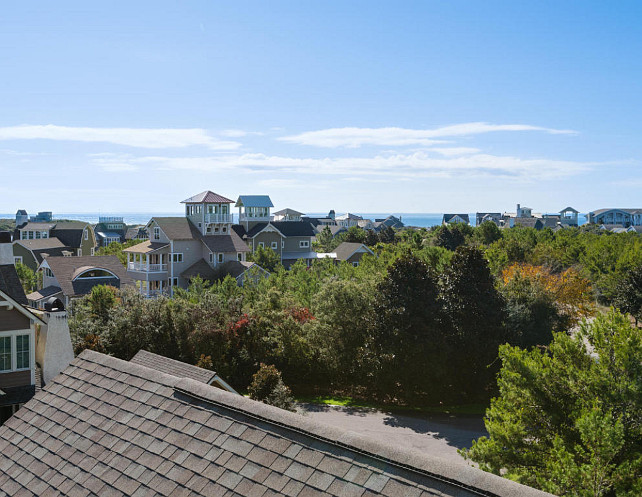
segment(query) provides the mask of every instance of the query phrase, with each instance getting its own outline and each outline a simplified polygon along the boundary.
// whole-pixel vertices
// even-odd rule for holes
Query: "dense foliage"
[[[500,346],[500,357],[503,364],[498,381],[500,393],[487,412],[486,425],[490,438],[482,437],[464,454],[486,470],[496,473],[506,472],[506,476],[559,495],[570,496],[642,496],[642,331],[616,312],[611,312],[581,326],[573,335],[558,333],[548,348],[526,350],[506,345]]]
[[[188,290],[178,290],[173,298],[145,299],[132,290],[96,291],[76,303],[71,324],[76,351],[91,347],[128,360],[141,348],[191,363],[209,356],[214,368],[236,388],[244,391],[262,363],[276,366],[297,395],[313,393],[347,393],[397,403],[486,402],[497,390],[495,378],[499,368],[498,349],[503,342],[527,348],[549,345],[553,331],[566,331],[596,310],[595,302],[614,305],[618,296],[635,267],[642,266],[642,237],[634,233],[616,234],[591,229],[535,230],[527,228],[500,229],[487,223],[478,228],[455,226],[376,234],[354,229],[341,234],[346,238],[361,236],[371,245],[377,257],[366,256],[358,267],[321,259],[308,269],[301,261],[286,272],[267,248],[254,256],[272,269],[272,276],[238,287],[232,278],[210,285],[196,279]],[[321,237],[317,250],[329,250],[336,240]]]

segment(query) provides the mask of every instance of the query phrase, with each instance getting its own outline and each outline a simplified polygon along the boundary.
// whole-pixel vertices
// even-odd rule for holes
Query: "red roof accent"
[[[183,201],[180,203],[231,203],[234,201],[227,198],[208,190],[198,194]]]

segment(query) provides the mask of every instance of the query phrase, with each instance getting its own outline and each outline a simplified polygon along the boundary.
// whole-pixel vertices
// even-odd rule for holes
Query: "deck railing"
[[[167,272],[167,264],[150,264],[143,262],[129,262],[126,269],[130,270],[148,272]]]

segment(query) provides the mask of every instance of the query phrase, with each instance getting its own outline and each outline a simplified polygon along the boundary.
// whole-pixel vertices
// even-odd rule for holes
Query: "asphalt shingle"
[[[86,350],[62,373],[50,383],[0,428],[0,484],[3,492],[11,496],[34,492],[40,495],[57,492],[70,495],[235,495],[264,497],[270,495],[422,495],[467,496],[484,495],[533,497],[548,495],[466,466],[457,466],[410,451],[389,447],[349,432],[319,425],[301,416],[235,395],[188,378],[182,378]],[[155,407],[148,405],[156,398]]]

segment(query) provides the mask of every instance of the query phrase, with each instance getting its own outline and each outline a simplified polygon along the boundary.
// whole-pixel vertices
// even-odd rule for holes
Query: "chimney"
[[[38,331],[36,342],[36,361],[42,368],[42,377],[45,385],[66,368],[74,360],[73,348],[71,343],[70,334],[67,318],[67,313],[61,301],[52,297],[45,306],[45,310],[42,315],[42,319],[47,324]]]
[[[14,265],[13,247],[11,237],[11,233],[7,231],[0,231],[0,265]]]

